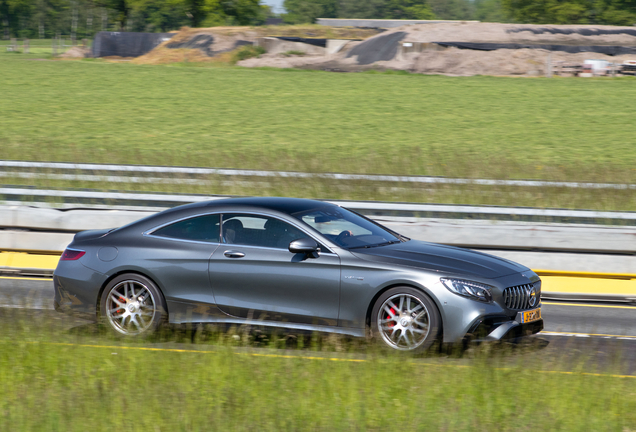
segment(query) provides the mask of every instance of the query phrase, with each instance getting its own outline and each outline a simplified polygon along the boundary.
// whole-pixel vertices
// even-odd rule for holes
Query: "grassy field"
[[[43,318],[17,319],[19,313],[4,317],[0,346],[0,430],[59,431],[91,430],[168,431],[254,430],[265,431],[375,431],[387,430],[510,431],[528,430],[577,431],[583,430],[628,432],[636,429],[636,396],[633,377],[610,376],[621,368],[609,365],[597,375],[589,373],[589,359],[579,352],[574,358],[547,356],[533,345],[517,350],[481,348],[462,357],[431,356],[426,358],[377,353],[365,346],[328,338],[311,337],[311,345],[290,350],[275,349],[281,342],[271,335],[269,342],[256,344],[253,339],[238,342],[226,333],[198,332],[192,343],[187,332],[173,335],[161,343],[124,342],[79,327],[60,331],[60,324]]]
[[[481,178],[636,183],[636,159],[632,123],[636,113],[634,80],[630,78],[604,79],[523,79],[488,77],[454,77],[372,73],[342,74],[300,71],[257,70],[229,67],[198,67],[192,63],[172,66],[144,66],[95,60],[73,61],[37,60],[38,55],[4,53],[0,53],[0,119],[0,158],[9,159],[198,166],[327,172],[407,174]],[[366,185],[344,189],[338,184],[297,185],[288,183],[265,189],[270,194],[313,196],[323,198],[391,199],[399,200],[636,210],[632,191],[589,191],[462,187],[445,187],[413,190],[407,185],[394,191],[393,185]],[[206,193],[233,193],[235,188],[207,188]],[[262,194],[261,189],[250,185],[244,193]],[[118,189],[122,185],[99,185],[103,188]],[[58,182],[48,186],[69,186]]]

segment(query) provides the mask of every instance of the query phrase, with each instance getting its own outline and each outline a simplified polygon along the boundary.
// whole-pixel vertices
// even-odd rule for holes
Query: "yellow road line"
[[[592,305],[588,304],[570,303],[549,302],[543,301],[541,305],[550,305],[563,306],[586,307],[605,308],[628,309],[636,309],[636,306],[627,306],[605,305]]]
[[[17,280],[22,280],[43,281],[47,281],[49,282],[53,280],[51,277],[43,277],[39,278],[33,277],[24,277],[4,276],[0,276],[0,279]]]
[[[115,349],[134,350],[147,351],[170,352],[192,353],[213,354],[219,353],[218,351],[204,350],[190,350],[186,349],[164,348],[141,347],[125,346],[94,345],[86,344],[60,343],[50,342],[26,342],[33,344],[39,344],[61,346],[72,346],[90,348],[102,348]],[[367,360],[359,359],[333,358],[329,357],[303,356],[274,354],[252,353],[246,353],[236,352],[233,354],[260,357],[285,358],[297,358],[311,360],[323,360],[349,362],[364,362]]]
[[[547,270],[539,269],[532,269],[536,274],[540,276],[550,276],[573,277],[591,278],[612,279],[626,279],[624,280],[636,279],[636,274],[616,273],[603,273],[595,272],[573,271]]]
[[[584,372],[561,371],[551,370],[533,370],[533,372],[551,374],[576,375],[590,376],[618,378],[632,378],[636,379],[636,375],[605,374]],[[449,365],[430,363],[419,363],[411,362],[411,364],[416,365],[422,365],[434,367],[459,368],[473,368],[476,366],[464,365]],[[493,368],[496,370],[505,371],[509,371],[514,369],[504,367],[502,368]]]
[[[543,334],[547,335],[552,334],[560,335],[589,336],[602,337],[625,338],[629,338],[636,339],[636,336],[624,335],[599,334],[582,333],[572,332],[564,332],[550,331],[544,330],[538,334]]]
[[[636,298],[636,279],[616,278],[596,278],[583,276],[579,277],[572,275],[552,275],[550,276],[541,276],[542,282],[542,291],[548,293],[554,294],[583,295],[587,294],[596,295],[606,295],[613,296],[632,297]]]
[[[203,350],[191,350],[167,348],[136,347],[126,346],[93,345],[87,344],[60,343],[50,342],[34,342],[27,343],[60,346],[69,346],[85,348],[99,348],[118,349],[148,351],[189,353],[216,354],[219,351]],[[286,355],[274,354],[246,353],[234,352],[234,354],[241,355],[246,355],[256,357],[283,358],[289,359],[320,360],[348,362],[368,362],[368,360],[362,359],[353,359],[326,357]],[[611,378],[632,378],[636,379],[636,375],[629,375],[607,374],[580,372],[545,370],[536,370],[534,372],[556,374],[592,376]],[[411,362],[411,365],[437,367],[464,368],[472,368],[475,366],[465,365],[452,365],[431,363],[419,362]],[[510,368],[494,368],[497,370],[513,370]]]
[[[21,269],[22,268],[34,269],[53,270],[55,269],[59,261],[60,255],[48,255],[32,254],[20,252],[8,252],[0,251],[0,267]]]
[[[601,273],[587,272],[578,272],[536,269],[535,272],[540,275],[543,281],[542,286],[543,292],[555,294],[606,295],[613,296],[632,297],[636,298],[636,274]],[[7,268],[12,270],[27,269],[54,270],[59,262],[60,255],[44,255],[46,254],[0,251],[0,268]]]

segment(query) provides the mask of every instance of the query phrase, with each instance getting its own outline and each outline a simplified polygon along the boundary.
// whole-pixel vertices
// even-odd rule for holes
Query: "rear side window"
[[[195,217],[177,222],[154,231],[152,235],[163,237],[202,242],[218,243],[220,236],[220,214],[208,215]]]

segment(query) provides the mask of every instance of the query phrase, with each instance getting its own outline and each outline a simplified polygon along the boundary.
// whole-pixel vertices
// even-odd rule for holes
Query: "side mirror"
[[[293,253],[302,253],[309,254],[318,252],[319,245],[313,239],[309,238],[302,238],[292,241],[289,245],[289,251]]]

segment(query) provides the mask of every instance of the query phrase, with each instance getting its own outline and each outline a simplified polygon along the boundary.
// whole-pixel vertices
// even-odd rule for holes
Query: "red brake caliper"
[[[123,303],[125,304],[126,303],[126,299],[124,297],[120,296],[119,295],[119,300]],[[117,312],[119,313],[123,312],[123,309],[118,309]]]
[[[395,315],[395,310],[392,308],[390,308],[391,315],[390,313],[389,315],[388,313],[386,319],[390,319],[392,317],[391,314],[392,314]],[[392,323],[391,323],[387,326],[390,327],[392,327],[396,324]]]

